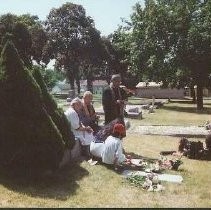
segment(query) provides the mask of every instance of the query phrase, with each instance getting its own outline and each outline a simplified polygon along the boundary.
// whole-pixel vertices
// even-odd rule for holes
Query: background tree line
[[[203,87],[210,87],[211,55],[211,0],[146,0],[144,9],[138,2],[135,6],[129,22],[125,21],[125,25],[115,32],[113,37],[114,45],[125,52],[122,57],[122,61],[127,67],[131,74],[138,76],[140,81],[162,81],[165,87],[182,87],[189,86],[194,94],[193,87],[197,84],[197,96],[192,95],[194,103],[196,99],[198,111],[203,109]]]
[[[138,2],[134,7],[129,21],[124,20],[121,26],[112,34],[107,37],[103,37],[95,27],[94,21],[91,17],[87,16],[84,8],[80,5],[69,3],[64,4],[59,8],[53,8],[50,12],[45,21],[41,22],[37,17],[29,14],[18,16],[7,14],[0,16],[0,35],[1,45],[3,46],[5,36],[12,36],[15,45],[22,59],[27,66],[39,65],[44,70],[51,59],[55,59],[55,69],[63,73],[70,83],[72,89],[74,89],[74,81],[78,86],[78,90],[80,93],[80,79],[87,79],[88,85],[88,89],[92,91],[92,81],[97,78],[105,79],[109,82],[110,75],[113,73],[121,73],[123,79],[123,83],[129,87],[134,87],[138,81],[152,81],[163,82],[164,87],[183,87],[187,85],[193,90],[194,85],[197,85],[197,96],[193,95],[193,101],[197,101],[197,109],[203,109],[203,96],[202,91],[204,87],[210,87],[211,43],[211,0],[145,0],[145,6],[142,8]]]

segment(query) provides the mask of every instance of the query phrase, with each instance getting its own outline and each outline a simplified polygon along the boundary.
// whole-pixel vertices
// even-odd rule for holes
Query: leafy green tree
[[[159,0],[146,0],[144,8],[141,8],[140,4],[136,4],[131,19],[132,34],[131,49],[129,59],[132,71],[138,74],[140,79],[146,79],[158,81],[163,81],[164,85],[174,87],[174,86],[181,87],[187,84],[192,86],[196,84],[197,86],[197,109],[203,109],[203,104],[202,89],[205,84],[204,82],[207,81],[210,70],[211,31],[210,22],[210,17],[211,13],[210,6],[210,1],[202,1],[198,0],[190,1],[186,0],[182,1],[170,0],[171,1]]]
[[[1,53],[0,68],[0,96],[1,100],[0,107],[1,112],[0,123],[0,166],[8,169],[14,173],[18,171],[27,175],[27,173],[41,172],[45,170],[57,168],[63,156],[65,145],[65,143],[60,132],[50,116],[43,101],[42,91],[37,83],[28,70],[24,68],[17,51],[11,41],[7,41]]]
[[[32,65],[31,56],[31,52],[30,54],[32,44],[31,37],[31,36],[25,24],[20,22],[18,19],[18,16],[10,14],[7,14],[0,16],[0,23],[1,27],[0,34],[0,40],[2,47],[5,43],[4,42],[5,39],[3,38],[7,35],[5,34],[10,34],[12,35],[12,39],[14,44],[17,49],[20,56],[24,63],[27,67],[31,67]]]
[[[71,89],[74,90],[74,85],[75,79],[78,85],[81,74],[86,75],[86,73],[80,71],[80,66],[82,66],[84,61],[90,62],[89,52],[92,52],[92,58],[94,54],[95,54],[92,49],[91,44],[94,44],[95,40],[99,39],[100,37],[94,26],[94,22],[91,17],[86,16],[85,9],[80,5],[70,3],[66,3],[61,7],[57,9],[52,9],[49,14],[47,18],[46,25],[46,30],[49,36],[49,43],[50,53],[45,53],[49,55],[53,54],[53,56],[56,60],[56,66],[64,70],[69,81],[71,86]]]
[[[32,67],[32,60],[37,62],[37,64],[42,65],[44,62],[46,65],[46,61],[44,58],[44,49],[46,48],[47,42],[47,37],[43,27],[42,23],[37,16],[32,15],[28,14],[18,16],[10,14],[5,14],[0,17],[0,23],[1,27],[0,34],[0,41],[4,37],[6,33],[9,33],[13,35],[13,41],[19,53],[19,54],[24,62],[28,67]]]
[[[116,57],[115,55],[115,61],[116,59],[118,73],[120,73],[122,77],[122,80],[123,84],[130,88],[134,88],[139,81],[136,74],[134,74],[131,70],[130,72],[131,67],[130,62],[130,55],[132,43],[132,35],[130,32],[130,27],[127,25],[125,26],[120,26],[112,35],[112,43]],[[126,24],[128,24],[128,23],[129,22],[125,21]]]
[[[59,71],[55,69],[46,69],[43,67],[37,66],[39,65],[34,65],[32,69],[33,69],[34,72],[37,68],[37,72],[39,70],[41,72],[42,78],[47,87],[47,89],[52,89],[56,84],[56,82],[60,81],[65,79],[65,77],[62,72]]]
[[[46,48],[47,42],[47,36],[43,26],[43,24],[36,15],[25,14],[23,15],[17,16],[18,21],[26,26],[30,34],[31,38],[31,43],[32,41],[30,54],[32,60],[37,62],[37,64],[42,65],[46,65],[44,57],[44,49]]]
[[[63,109],[59,108],[55,100],[52,95],[48,92],[47,87],[45,83],[41,73],[40,68],[34,68],[33,71],[33,76],[38,84],[41,90],[44,104],[45,108],[55,124],[59,130],[61,134],[66,147],[68,148],[72,148],[75,142],[75,138],[71,130],[70,124],[69,123],[64,113]]]
[[[177,6],[174,12],[176,19],[177,33],[178,39],[177,43],[176,54],[178,61],[191,71],[190,76],[197,87],[197,107],[199,110],[203,109],[203,87],[205,87],[208,81],[208,75],[210,74],[211,66],[211,22],[210,24],[211,16],[211,1],[199,1],[187,1],[185,6],[183,2],[175,3]],[[181,19],[183,20],[181,24]]]

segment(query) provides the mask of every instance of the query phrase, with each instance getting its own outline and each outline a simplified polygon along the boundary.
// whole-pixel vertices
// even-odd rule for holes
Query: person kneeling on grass
[[[114,125],[113,130],[111,135],[106,138],[105,142],[92,142],[90,146],[90,153],[94,156],[102,159],[102,162],[109,165],[114,165],[115,169],[116,168],[128,159],[126,157],[123,153],[123,149],[122,142],[123,137],[125,137],[126,130],[123,124],[118,123]]]

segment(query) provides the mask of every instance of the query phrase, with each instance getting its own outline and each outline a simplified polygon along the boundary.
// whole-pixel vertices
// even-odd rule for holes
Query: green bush
[[[28,69],[24,68],[23,63],[20,59],[16,49],[11,41],[7,41],[2,51],[0,61],[0,101],[1,99],[0,108],[1,112],[0,117],[0,166],[8,169],[14,172],[19,170],[24,172],[29,171],[36,171],[52,170],[57,168],[63,156],[65,145],[61,134],[59,130],[46,109],[46,106],[43,102],[42,92],[39,86]]]
[[[48,89],[52,89],[56,84],[59,81],[61,81],[65,79],[65,76],[60,72],[58,70],[46,69],[43,67],[37,65],[33,65],[32,70],[32,71],[39,70],[42,76],[42,78],[44,82]]]
[[[54,122],[62,135],[62,137],[67,147],[72,148],[75,142],[75,138],[70,128],[70,125],[62,109],[58,107],[56,102],[52,95],[48,92],[46,85],[43,79],[40,71],[38,68],[34,68],[32,73],[36,81],[39,85],[41,89],[43,98],[43,101],[45,105],[45,107],[48,113],[51,117]]]

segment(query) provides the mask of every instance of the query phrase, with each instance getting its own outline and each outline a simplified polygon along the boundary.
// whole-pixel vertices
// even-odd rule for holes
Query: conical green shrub
[[[57,127],[48,113],[42,99],[42,92],[36,81],[28,70],[24,68],[16,49],[11,41],[7,41],[2,51],[0,61],[0,139],[0,166],[14,171],[40,171],[56,169],[58,166],[63,156],[65,145],[62,136]]]
[[[63,110],[60,107],[59,109],[55,100],[52,95],[48,92],[47,87],[43,79],[40,71],[38,68],[34,68],[32,72],[32,74],[40,87],[42,92],[43,100],[46,109],[48,113],[49,114],[59,130],[61,134],[67,148],[71,148],[74,146],[75,142],[75,138],[70,128],[70,125],[65,115]]]

